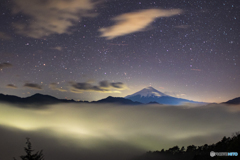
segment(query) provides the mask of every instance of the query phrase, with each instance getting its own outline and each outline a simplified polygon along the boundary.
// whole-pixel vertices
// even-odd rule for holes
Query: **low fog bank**
[[[108,160],[115,159],[127,159],[133,156],[144,153],[145,151],[167,149],[176,145],[180,146],[211,144],[221,140],[223,136],[229,136],[233,133],[240,130],[238,123],[240,120],[240,106],[232,106],[213,104],[215,105],[193,106],[189,105],[179,106],[144,105],[134,106],[128,106],[104,104],[60,104],[41,107],[41,109],[33,109],[34,107],[24,109],[8,104],[0,104],[0,131],[1,135],[0,140],[1,141],[0,148],[1,150],[0,159],[9,160],[13,157],[18,157],[24,153],[23,147],[25,147],[26,137],[31,138],[33,149],[38,150],[44,149],[45,160],[68,160],[85,159],[92,160],[103,159]]]

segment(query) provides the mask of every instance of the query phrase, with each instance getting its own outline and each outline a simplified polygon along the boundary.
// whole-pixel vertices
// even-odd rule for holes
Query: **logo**
[[[218,156],[238,156],[238,152],[217,152],[211,151],[210,154],[211,157]]]
[[[211,151],[210,154],[211,157],[214,157],[215,156],[215,152],[213,151]]]
[[[228,156],[238,156],[238,152],[228,152]]]

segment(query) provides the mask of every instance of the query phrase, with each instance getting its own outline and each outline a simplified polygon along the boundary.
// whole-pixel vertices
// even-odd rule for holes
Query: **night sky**
[[[240,2],[236,0],[184,0],[180,1],[174,0],[104,0],[100,1],[82,0],[6,0],[0,3],[0,93],[26,97],[36,93],[48,94],[60,98],[66,98],[78,100],[97,100],[108,96],[123,97],[138,91],[150,85],[163,93],[173,96],[197,101],[212,102],[222,102],[240,96]]]

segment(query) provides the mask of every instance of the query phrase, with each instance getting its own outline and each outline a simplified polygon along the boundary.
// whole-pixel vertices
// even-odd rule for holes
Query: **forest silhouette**
[[[228,137],[224,136],[221,141],[211,145],[205,144],[201,146],[190,145],[185,148],[183,145],[182,147],[176,146],[172,147],[166,150],[162,149],[161,151],[150,151],[141,156],[137,157],[131,160],[229,160],[227,159],[235,160],[239,160],[239,155],[235,156],[217,156],[211,157],[210,154],[211,151],[218,152],[235,152],[240,153],[240,132],[237,132],[232,135],[232,137]]]
[[[174,146],[166,150],[162,149],[161,151],[149,151],[143,155],[136,157],[130,160],[184,160],[229,160],[227,159],[235,160],[239,160],[239,156],[215,156],[214,157],[210,156],[210,152],[214,151],[215,152],[235,152],[239,153],[240,151],[240,132],[237,132],[232,135],[232,137],[228,137],[224,136],[221,141],[211,145],[205,144],[201,146],[190,145],[185,148],[183,145],[181,148],[178,146]],[[27,147],[23,147],[26,153],[26,155],[24,155],[20,156],[21,160],[44,160],[43,150],[38,151],[34,154],[33,151],[32,146],[29,138],[27,138],[26,137],[27,141],[26,143]],[[18,159],[14,158],[12,159],[16,160]]]

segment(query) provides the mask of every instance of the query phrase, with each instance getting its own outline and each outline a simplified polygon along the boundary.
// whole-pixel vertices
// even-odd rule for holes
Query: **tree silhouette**
[[[190,145],[189,147],[188,145],[186,152],[192,152],[196,150],[196,146],[194,145]]]
[[[27,143],[27,147],[24,147],[24,149],[26,153],[26,155],[24,155],[20,156],[21,160],[44,160],[43,156],[44,158],[42,151],[43,153],[43,150],[39,151],[34,154],[31,152],[35,151],[32,149],[32,146],[29,138],[25,138],[27,139],[26,145]],[[15,160],[16,160],[16,158],[12,158]]]
[[[175,146],[171,148],[170,147],[168,151],[173,154],[176,154],[180,152],[180,150],[178,146]]]
[[[185,148],[186,147],[182,146],[180,152],[183,153],[185,152]]]

